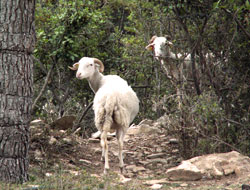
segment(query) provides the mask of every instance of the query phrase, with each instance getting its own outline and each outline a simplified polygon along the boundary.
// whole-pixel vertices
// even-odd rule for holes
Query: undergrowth
[[[56,171],[45,173],[38,168],[32,168],[30,171],[30,178],[29,182],[22,184],[7,184],[0,181],[0,190],[143,190],[147,189],[146,187],[136,183],[131,183],[123,184],[119,182],[119,177],[117,174],[110,172],[108,175],[99,177],[93,176],[85,170],[76,171],[66,170],[61,168]]]

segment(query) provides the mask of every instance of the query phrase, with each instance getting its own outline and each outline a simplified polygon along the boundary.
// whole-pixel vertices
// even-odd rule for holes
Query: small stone
[[[136,152],[135,155],[135,157],[139,158],[143,157],[143,153],[141,152]]]
[[[144,167],[140,166],[132,165],[130,165],[125,168],[128,170],[130,170],[134,172],[135,173],[143,171],[147,171],[146,170]]]
[[[126,178],[124,177],[121,181],[121,183],[125,183],[131,181],[131,178]]]
[[[187,187],[189,185],[186,183],[184,183],[179,185],[182,187]]]
[[[174,149],[173,148],[172,153],[179,153],[179,150],[178,149]]]
[[[133,126],[129,127],[126,134],[129,135],[136,135],[140,133],[139,128],[138,126]]]
[[[161,158],[166,156],[166,154],[164,153],[155,153],[157,154],[152,154],[146,157],[149,159]]]
[[[134,173],[130,172],[127,172],[126,175],[127,178],[133,178],[134,177]]]
[[[169,143],[167,140],[166,142],[162,142],[161,145],[161,147],[165,148],[166,147],[170,144]]]
[[[147,161],[139,161],[140,164],[144,165],[144,166],[149,164],[149,162]]]
[[[80,159],[79,162],[81,162],[85,164],[89,164],[89,166],[92,162],[88,160]]]
[[[100,140],[98,139],[90,138],[88,139],[90,143],[100,143]]]
[[[118,174],[120,183],[122,183],[123,184],[128,182],[131,181],[131,178],[127,178],[124,176],[120,174]]]
[[[92,150],[94,154],[101,154],[102,152],[102,150],[100,146],[96,147],[91,147],[91,152]]]
[[[30,185],[26,186],[29,187],[22,190],[27,190],[25,189],[29,190],[27,189],[37,190],[41,188],[39,185]]]
[[[151,153],[151,151],[146,151],[146,150],[142,152],[146,155],[150,155]]]
[[[125,154],[133,156],[135,155],[135,152],[131,151],[124,151],[124,155]]]
[[[156,150],[157,153],[159,153],[163,152],[163,149],[161,147],[157,147]]]
[[[161,168],[162,167],[162,163],[157,163],[156,166],[156,168]]]
[[[66,137],[62,139],[63,141],[67,143],[72,144],[72,140],[69,138]]]
[[[173,138],[169,140],[169,143],[172,144],[178,144],[179,143],[178,139],[174,138]]]
[[[136,165],[130,165],[126,166],[126,169],[129,170],[133,170],[134,167],[136,167]]]
[[[41,119],[37,119],[32,121],[31,120],[30,125],[32,125],[36,126],[40,124],[44,124],[44,123]]]
[[[51,136],[49,140],[49,144],[52,145],[56,143],[57,141],[57,139],[52,136]]]
[[[60,130],[58,131],[62,134],[65,134],[67,132],[64,130]]]
[[[169,163],[164,159],[160,158],[158,158],[154,159],[148,160],[146,164],[144,165],[146,166],[151,165],[149,164],[155,165],[159,163],[162,163],[160,164],[164,165]]]
[[[52,173],[46,173],[45,176],[48,177],[52,176]]]
[[[147,185],[160,184],[166,184],[170,182],[165,178],[157,180],[149,180],[145,182],[143,183]]]
[[[96,174],[92,174],[89,176],[93,177],[100,178],[100,176]]]
[[[159,139],[163,139],[167,137],[166,136],[164,133],[164,135],[160,135],[159,138]]]
[[[146,170],[143,166],[140,166],[135,168],[132,170],[135,172],[147,171]]]
[[[158,184],[154,184],[149,188],[156,190],[162,189],[160,188],[164,185]]]

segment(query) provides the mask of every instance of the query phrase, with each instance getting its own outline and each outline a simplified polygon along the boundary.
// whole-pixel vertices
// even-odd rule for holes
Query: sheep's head
[[[154,36],[150,39],[149,43],[150,44],[146,46],[146,49],[149,50],[153,51],[155,56],[156,56],[156,58],[163,56],[166,56],[167,53],[168,55],[169,47],[170,46],[174,45],[172,44],[174,43],[170,42],[170,38],[169,36],[161,37]]]
[[[76,77],[79,79],[89,78],[91,76],[97,71],[102,72],[104,71],[104,66],[102,62],[99,59],[95,58],[84,57],[80,59],[80,61],[74,64],[73,67],[68,67],[72,70],[77,70]]]
[[[149,41],[149,46],[148,44],[145,48],[148,50],[149,50],[153,51],[156,45],[160,45],[164,44],[165,45],[171,46],[174,44],[169,40],[171,40],[170,36],[167,35],[163,37],[157,37],[155,34]]]

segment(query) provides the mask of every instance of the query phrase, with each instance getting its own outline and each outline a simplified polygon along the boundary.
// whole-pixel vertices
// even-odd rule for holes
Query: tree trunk
[[[33,90],[33,60],[31,56],[35,43],[34,10],[35,12],[35,0],[1,0],[0,3],[0,180],[7,182],[24,182],[28,180],[28,174],[27,174],[29,162],[28,158],[29,138],[29,124],[31,117],[32,100]]]

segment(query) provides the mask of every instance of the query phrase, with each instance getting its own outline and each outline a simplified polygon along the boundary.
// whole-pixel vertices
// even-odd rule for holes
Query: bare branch
[[[92,107],[93,103],[92,101],[86,108],[83,113],[79,120],[74,126],[72,132],[74,132],[79,126],[83,119],[86,115],[90,108]]]
[[[32,112],[33,112],[36,105],[38,101],[41,97],[43,94],[45,90],[47,85],[48,85],[48,82],[50,78],[52,71],[55,65],[55,63],[53,63],[46,77],[45,81],[41,90],[39,93],[39,94],[34,101],[32,105]]]
[[[221,9],[223,10],[228,14],[232,16],[234,20],[240,28],[245,34],[250,40],[250,32],[249,34],[247,30],[245,30],[245,29],[241,23],[233,13],[228,10],[224,8]]]

